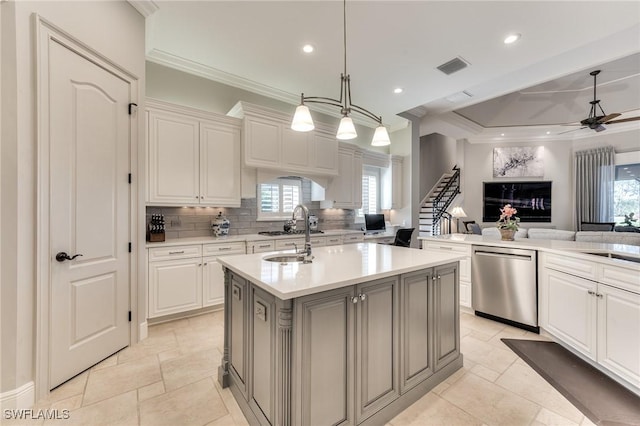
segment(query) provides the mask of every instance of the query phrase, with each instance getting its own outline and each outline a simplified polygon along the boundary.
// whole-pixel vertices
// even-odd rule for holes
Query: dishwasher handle
[[[527,255],[508,253],[499,253],[487,251],[477,250],[475,252],[474,250],[474,255],[493,257],[506,258],[519,258],[519,259],[531,261],[532,260],[532,256],[531,255]]]

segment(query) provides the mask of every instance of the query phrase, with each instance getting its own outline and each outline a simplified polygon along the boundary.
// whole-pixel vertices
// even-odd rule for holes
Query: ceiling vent
[[[449,75],[461,70],[467,67],[470,64],[460,57],[457,57],[437,67],[437,69],[444,73],[444,74]]]
[[[462,91],[449,96],[445,98],[448,102],[455,103],[467,100],[473,97],[474,96],[470,93],[466,91]]]

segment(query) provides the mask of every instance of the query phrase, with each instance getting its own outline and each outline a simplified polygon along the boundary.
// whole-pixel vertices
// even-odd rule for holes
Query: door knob
[[[78,254],[71,256],[70,256],[65,252],[60,252],[56,254],[56,260],[59,262],[63,262],[66,260],[72,260],[80,256],[82,256],[82,254]]]

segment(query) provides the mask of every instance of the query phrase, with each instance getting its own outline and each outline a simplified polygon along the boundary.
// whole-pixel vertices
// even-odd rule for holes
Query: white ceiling
[[[605,112],[640,112],[640,1],[529,1],[368,1],[348,0],[347,5],[347,71],[351,76],[353,102],[381,116],[390,128],[403,127],[405,120],[395,115],[406,111],[430,118],[451,116],[455,110],[472,121],[458,116],[455,120],[469,121],[477,132],[501,132],[504,126],[545,125],[576,122],[588,115],[592,95],[590,71],[600,69],[598,96]],[[342,1],[160,1],[156,0],[157,10],[147,18],[147,56],[149,60],[295,104],[302,92],[309,96],[339,97],[339,77],[343,69]],[[435,68],[455,57],[462,57],[470,66],[448,77]],[[510,32],[522,33],[521,41],[507,46],[501,41]],[[473,94],[469,99],[453,102],[446,99],[463,91]],[[316,51],[310,55],[302,54],[301,47],[306,43],[314,44]],[[553,132],[566,131],[568,127],[555,126]],[[392,93],[397,86],[405,91],[398,95]]]

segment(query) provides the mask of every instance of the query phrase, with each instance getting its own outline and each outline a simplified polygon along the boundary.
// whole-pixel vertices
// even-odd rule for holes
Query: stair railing
[[[460,169],[456,164],[453,168],[454,173],[448,181],[443,189],[438,193],[433,202],[433,212],[432,235],[440,235],[440,221],[448,208],[451,204],[456,196],[456,195],[460,193]]]

